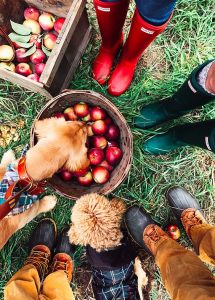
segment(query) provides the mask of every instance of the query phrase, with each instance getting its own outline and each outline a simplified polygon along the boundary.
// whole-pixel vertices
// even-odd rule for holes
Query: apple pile
[[[89,186],[94,182],[98,184],[104,184],[110,179],[111,173],[121,160],[122,156],[122,152],[120,148],[120,131],[118,127],[108,115],[106,111],[100,107],[96,106],[90,106],[86,103],[80,102],[71,107],[66,108],[63,113],[55,113],[53,116],[57,118],[63,118],[68,121],[74,121],[78,120],[86,123],[88,134],[88,157],[91,165],[85,170],[78,170],[72,173],[67,170],[61,170],[58,175],[65,181],[76,180],[81,186]]]
[[[11,21],[11,26],[14,31],[8,35],[12,41],[15,48],[15,60],[12,47],[8,45],[4,45],[0,46],[0,67],[19,74],[35,81],[40,82],[40,77],[45,67],[47,60],[51,53],[51,52],[55,45],[57,38],[57,36],[61,30],[65,20],[65,18],[57,18],[49,12],[40,12],[36,7],[29,7],[25,9],[24,14],[25,20],[22,25]]]

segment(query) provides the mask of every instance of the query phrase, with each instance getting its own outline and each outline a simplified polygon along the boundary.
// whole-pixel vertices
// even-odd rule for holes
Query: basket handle
[[[4,38],[12,48],[13,50],[13,56],[12,60],[14,60],[15,56],[15,48],[12,41],[1,26],[0,27],[0,36]]]

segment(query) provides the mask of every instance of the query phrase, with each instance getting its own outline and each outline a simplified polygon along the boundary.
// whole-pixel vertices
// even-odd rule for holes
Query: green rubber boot
[[[215,153],[215,119],[207,121],[195,123],[188,123],[181,126],[177,126],[172,128],[164,134],[157,135],[146,141],[143,145],[143,149],[147,152],[154,155],[162,155],[166,154],[171,151],[183,146],[196,146],[205,149],[209,150]]]
[[[200,70],[204,68],[211,61],[207,61],[198,67],[191,73],[189,77],[174,95],[170,98],[157,102],[148,105],[142,108],[139,115],[134,119],[134,125],[139,128],[146,129],[157,125],[161,123],[181,116],[198,107],[210,102],[215,99],[215,96],[208,93],[201,87],[197,81],[197,76]]]

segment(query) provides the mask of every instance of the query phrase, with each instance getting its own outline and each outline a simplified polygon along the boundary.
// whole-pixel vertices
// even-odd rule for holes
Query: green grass
[[[215,14],[214,9],[214,0],[195,0],[191,1],[181,0],[178,4],[173,17],[166,31],[161,35],[157,39],[140,61],[132,86],[125,94],[118,98],[111,98],[123,114],[131,127],[134,138],[134,156],[132,168],[127,179],[111,196],[119,196],[125,199],[129,205],[137,202],[150,212],[155,219],[165,225],[172,217],[167,205],[164,194],[168,187],[172,185],[180,185],[186,188],[196,196],[211,222],[215,221],[213,217],[215,168],[214,154],[197,148],[183,148],[168,155],[155,157],[142,152],[141,143],[153,134],[176,124],[181,124],[188,121],[195,121],[215,118],[215,108],[213,103],[186,116],[166,124],[159,128],[154,128],[147,131],[135,129],[132,125],[132,119],[138,112],[140,106],[170,96],[183,82],[196,65],[212,58],[215,50],[214,21]],[[19,133],[20,137],[19,142],[13,142],[7,147],[14,149],[19,154],[22,148],[29,140],[29,132],[33,120],[45,103],[45,99],[8,82],[0,81],[0,120],[17,122],[21,119],[25,120],[25,125]],[[13,236],[0,254],[0,298],[2,295],[3,287],[12,275],[22,266],[27,254],[27,246],[29,234],[39,220],[35,219],[22,230]],[[100,87],[90,76],[90,66],[97,52],[99,45],[99,37],[93,11],[92,3],[88,3],[91,21],[94,28],[92,41],[89,45],[70,87],[74,89],[90,89],[107,95],[106,86]],[[70,222],[70,210],[72,202],[59,196],[58,206],[48,214],[56,220],[59,229]],[[161,280],[159,272],[156,270],[154,274],[154,280],[150,294],[150,300],[161,300],[168,299]],[[81,248],[76,255],[76,264],[80,265]],[[182,244],[188,246],[189,242],[183,234]],[[129,19],[134,8],[132,3],[129,13]],[[0,156],[4,153],[5,149],[0,149]],[[79,299],[89,299],[83,296]]]

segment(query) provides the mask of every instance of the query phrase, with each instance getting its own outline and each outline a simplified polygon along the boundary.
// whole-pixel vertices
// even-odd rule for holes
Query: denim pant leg
[[[135,0],[136,2],[137,7],[140,14],[143,18],[145,20],[151,24],[157,26],[164,24],[169,18],[176,4],[176,0]],[[122,1],[124,0],[101,0],[104,2],[115,2]]]

